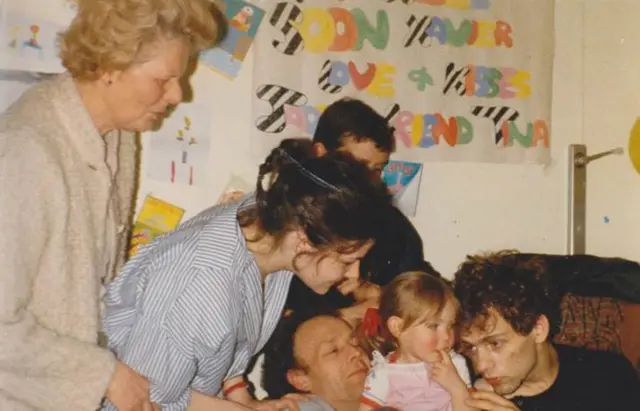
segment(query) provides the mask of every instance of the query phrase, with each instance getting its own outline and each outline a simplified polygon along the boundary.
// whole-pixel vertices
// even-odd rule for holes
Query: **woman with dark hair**
[[[421,271],[434,275],[441,276],[430,263],[423,260],[422,247],[422,241],[413,227],[395,225],[401,220],[394,216],[401,211],[394,207],[389,213],[387,220],[378,223],[382,233],[368,253],[359,261],[358,274],[350,277],[331,289],[324,295],[315,294],[299,280],[292,280],[290,291],[285,308],[286,312],[294,312],[307,316],[317,312],[336,310],[350,323],[355,324],[362,319],[368,308],[377,308],[377,304],[380,293],[380,288],[386,285],[398,275],[408,271]],[[391,234],[386,230],[394,230]]]
[[[128,263],[108,291],[105,326],[110,346],[119,358],[151,381],[151,399],[165,410],[185,410],[192,399],[192,390],[210,396],[210,407],[233,409],[240,403],[254,407],[265,406],[250,398],[243,376],[250,358],[260,350],[270,337],[281,315],[292,276],[297,277],[316,293],[323,294],[347,275],[371,247],[378,236],[376,222],[384,219],[391,208],[390,196],[381,182],[370,179],[368,170],[360,162],[338,155],[312,157],[311,142],[305,139],[288,139],[272,152],[260,167],[256,190],[239,201],[210,208],[185,223],[177,230],[159,238],[143,249]],[[270,403],[277,409],[288,408],[287,402]],[[213,399],[221,392],[227,401]],[[201,395],[193,395],[197,401],[203,400]]]

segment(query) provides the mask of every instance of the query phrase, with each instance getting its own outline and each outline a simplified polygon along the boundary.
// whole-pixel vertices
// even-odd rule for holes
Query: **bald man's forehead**
[[[300,360],[308,364],[316,357],[323,344],[329,344],[349,337],[352,331],[347,323],[341,319],[329,316],[317,316],[303,323],[298,329],[294,337],[294,355]]]

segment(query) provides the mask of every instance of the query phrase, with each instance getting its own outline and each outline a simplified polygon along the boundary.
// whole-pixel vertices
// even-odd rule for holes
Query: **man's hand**
[[[120,411],[152,411],[156,408],[152,404],[149,397],[149,384],[147,380],[123,363],[118,361],[113,375],[106,393],[106,398]]]
[[[300,402],[308,401],[308,397],[302,394],[288,394],[281,398],[282,399],[274,400],[255,401],[250,405],[254,410],[263,411],[300,411],[297,403]]]
[[[520,411],[517,406],[507,399],[495,393],[484,391],[478,391],[474,392],[471,392],[469,398],[464,402],[470,407],[485,411]]]

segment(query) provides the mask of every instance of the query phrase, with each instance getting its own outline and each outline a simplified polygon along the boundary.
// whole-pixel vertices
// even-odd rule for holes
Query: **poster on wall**
[[[384,167],[382,178],[393,196],[394,204],[406,215],[412,217],[416,215],[417,207],[419,196],[423,165],[420,163],[404,161],[392,160]]]
[[[42,7],[42,2],[35,0],[5,0],[0,2],[0,70],[14,70],[47,73],[58,73],[64,71],[63,67],[58,57],[57,39],[59,32],[67,26],[75,14],[75,8],[73,2],[68,0],[53,0],[47,1],[47,7]]]
[[[202,185],[206,179],[209,149],[211,118],[211,114],[208,105],[197,103],[181,103],[169,117],[165,119],[159,129],[150,133],[150,144],[148,162],[146,168],[148,177],[154,180],[189,186]]]
[[[184,214],[185,210],[151,195],[147,195],[143,203],[142,207],[133,227],[129,251],[129,258],[137,253],[141,246],[148,244],[155,238],[160,235],[174,230],[179,224]]]
[[[253,42],[265,14],[262,9],[242,0],[218,0],[214,1],[224,14],[228,22],[227,32],[221,43],[217,47],[200,53],[199,61],[219,74],[229,79],[233,79],[237,76]]]
[[[550,160],[550,126],[554,40],[554,0],[391,0],[387,1],[357,0],[338,2],[327,0],[303,0],[299,1],[274,1],[267,12],[260,34],[256,39],[252,107],[252,152],[262,157],[283,138],[313,134],[319,115],[328,104],[345,96],[362,99],[387,118],[394,131],[399,158],[414,161],[460,161],[547,164]]]

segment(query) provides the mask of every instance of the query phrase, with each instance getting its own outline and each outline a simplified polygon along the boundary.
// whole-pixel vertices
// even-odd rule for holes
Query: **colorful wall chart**
[[[393,196],[395,205],[407,216],[415,216],[419,197],[420,187],[423,165],[419,163],[403,161],[392,160],[385,167],[382,178]]]
[[[550,124],[554,38],[554,0],[354,0],[347,2],[325,0],[273,1],[256,42],[253,111],[254,124],[252,138],[254,153],[264,155],[283,138],[314,132],[317,120],[324,107],[337,99],[347,96],[363,99],[386,117],[394,128],[398,151],[403,158],[424,161],[470,161],[520,163],[548,163],[550,159]]]
[[[200,54],[200,61],[207,66],[218,73],[229,79],[235,78],[238,74],[265,14],[263,10],[251,4],[241,0],[219,0],[215,2],[224,13],[228,21],[228,31],[222,42],[216,47]]]

